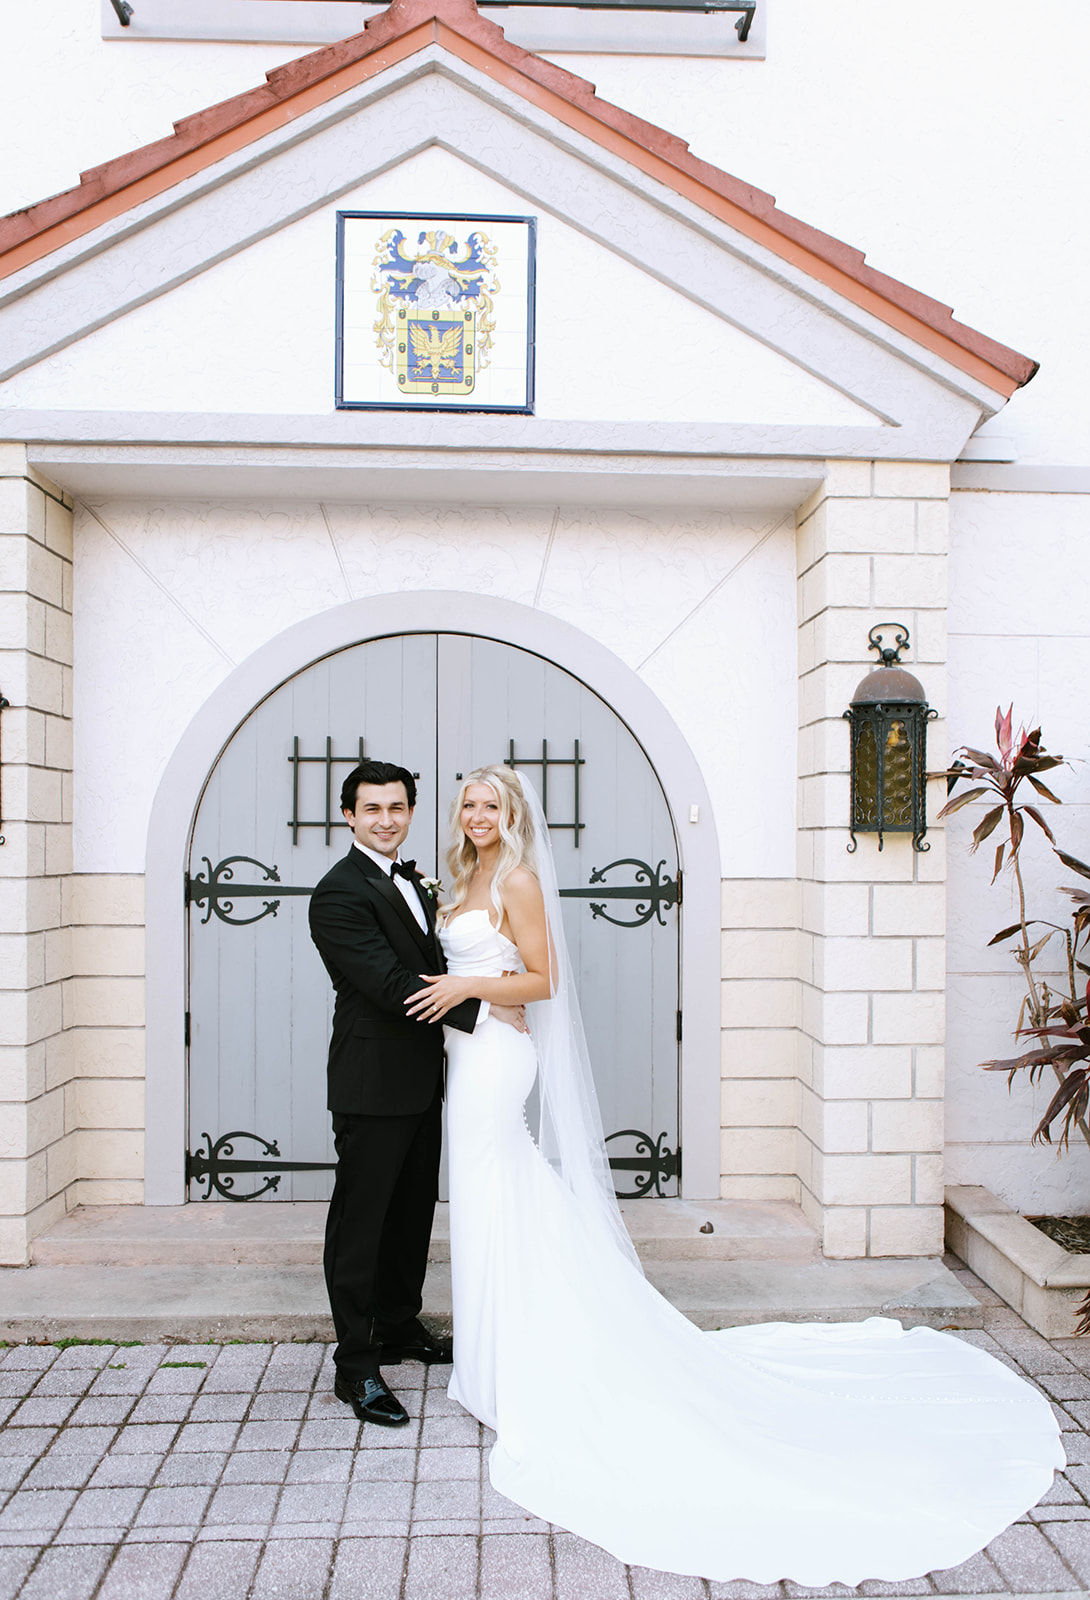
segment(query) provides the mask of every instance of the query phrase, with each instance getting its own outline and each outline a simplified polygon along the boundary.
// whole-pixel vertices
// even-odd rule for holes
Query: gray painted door
[[[339,785],[361,752],[402,763],[419,775],[418,804],[406,852],[447,881],[448,802],[462,771],[512,757],[544,794],[565,904],[565,919],[601,1105],[619,1193],[677,1194],[678,998],[677,855],[670,815],[657,777],[633,735],[597,695],[555,664],[505,643],[456,634],[419,634],[369,641],[316,662],[272,693],[242,724],[214,767],[197,810],[189,866],[189,1127],[193,1196],[306,1200],[329,1195],[333,1157],[323,1079],[333,994],[307,931],[307,893],[351,841],[338,808]]]

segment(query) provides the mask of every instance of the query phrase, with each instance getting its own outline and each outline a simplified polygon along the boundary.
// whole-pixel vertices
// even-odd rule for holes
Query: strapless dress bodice
[[[440,928],[438,934],[446,960],[448,972],[454,975],[499,976],[506,972],[525,970],[516,946],[495,928],[487,911],[482,909],[459,913]]]

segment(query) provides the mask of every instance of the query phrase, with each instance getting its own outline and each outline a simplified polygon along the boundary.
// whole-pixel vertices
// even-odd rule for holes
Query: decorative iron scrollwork
[[[249,856],[237,855],[223,859],[214,868],[207,856],[201,857],[208,872],[185,876],[186,903],[206,907],[201,926],[208,924],[213,913],[220,921],[233,926],[245,926],[277,914],[282,896],[310,896],[313,886],[281,885],[277,866],[269,867]],[[654,868],[638,858],[620,858],[604,867],[592,869],[588,886],[559,889],[560,897],[589,900],[592,919],[602,918],[615,926],[628,929],[644,926],[654,917],[662,927],[667,925],[663,910],[682,903],[681,874],[672,879],[664,875],[665,859]],[[264,875],[265,883],[251,884],[235,883],[233,867],[241,863],[253,865]],[[635,901],[633,919],[613,918],[606,909],[606,902],[615,900]],[[608,885],[606,875],[623,866],[634,867],[635,884]],[[263,908],[250,916],[233,916],[237,899],[263,899]],[[267,883],[276,884],[276,898],[270,898]]]
[[[279,1187],[282,1173],[286,1171],[333,1171],[336,1163],[324,1162],[290,1162],[281,1160],[277,1141],[267,1141],[260,1136],[246,1131],[234,1131],[223,1135],[213,1143],[207,1131],[201,1136],[208,1146],[207,1151],[186,1152],[186,1183],[205,1183],[207,1187],[202,1199],[210,1199],[214,1190],[223,1199],[239,1202],[252,1200]],[[265,1180],[262,1187],[247,1193],[234,1192],[234,1174],[261,1174]],[[264,1157],[239,1160],[234,1155],[236,1140],[249,1140],[262,1147]]]
[[[618,1198],[641,1198],[653,1193],[655,1197],[664,1198],[662,1183],[681,1178],[681,1150],[671,1151],[665,1144],[667,1133],[663,1132],[656,1138],[639,1130],[627,1129],[610,1134],[605,1141],[607,1148],[616,1139],[635,1139],[635,1153],[630,1156],[609,1156],[610,1170],[635,1173],[635,1188],[629,1191],[616,1189]]]
[[[281,885],[277,866],[269,867],[249,856],[237,855],[221,860],[214,868],[207,856],[202,857],[208,874],[186,875],[185,886],[186,903],[202,906],[207,902],[201,925],[206,925],[214,913],[219,920],[233,926],[245,926],[261,920],[268,915],[276,916],[282,895],[308,895],[313,892],[311,887]],[[265,883],[274,883],[278,886],[276,898],[270,898],[264,884],[235,883],[233,867],[241,862],[254,866],[264,874]],[[235,900],[258,897],[264,901],[263,908],[251,916],[233,916]]]
[[[593,919],[602,918],[618,927],[635,928],[645,925],[654,916],[662,927],[667,925],[662,909],[681,904],[681,874],[675,880],[662,876],[667,861],[663,860],[654,868],[637,858],[621,858],[600,869],[595,867],[590,876],[590,886],[604,884],[606,876],[616,868],[629,865],[635,869],[636,883],[631,885],[607,886],[604,893],[592,887],[559,890],[561,897],[589,899]],[[606,909],[604,900],[635,900],[635,920],[624,920],[611,916]]]
[[[206,1185],[202,1199],[210,1199],[214,1191],[221,1199],[242,1203],[278,1190],[283,1172],[335,1170],[336,1163],[288,1161],[281,1159],[278,1141],[269,1141],[256,1134],[240,1129],[221,1135],[214,1143],[207,1131],[200,1135],[207,1148],[185,1153],[186,1184],[197,1183]],[[681,1178],[681,1151],[671,1151],[665,1143],[668,1136],[665,1131],[655,1138],[639,1130],[623,1129],[607,1137],[606,1146],[619,1139],[634,1139],[634,1155],[609,1157],[610,1171],[636,1174],[633,1190],[617,1190],[618,1198],[663,1197],[662,1183]],[[260,1175],[264,1180],[261,1187],[242,1193],[235,1191],[235,1176],[243,1174]],[[235,1149],[238,1140],[247,1140],[260,1147],[263,1154],[249,1158],[236,1158]]]

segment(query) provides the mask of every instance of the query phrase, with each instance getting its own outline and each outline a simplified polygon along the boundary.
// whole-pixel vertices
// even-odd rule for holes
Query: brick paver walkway
[[[487,1434],[445,1396],[446,1370],[406,1364],[394,1376],[414,1421],[404,1430],[362,1429],[332,1394],[331,1347],[319,1344],[14,1346],[0,1356],[0,1600],[343,1600],[758,1600],[764,1596],[920,1594],[1054,1594],[1090,1588],[1090,1341],[1045,1341],[975,1279],[964,1275],[986,1307],[986,1332],[960,1334],[1020,1370],[1051,1397],[1063,1424],[1070,1465],[1043,1503],[964,1566],[914,1582],[812,1590],[793,1584],[707,1583],[623,1566],[591,1545],[537,1521],[492,1491],[486,1474]]]

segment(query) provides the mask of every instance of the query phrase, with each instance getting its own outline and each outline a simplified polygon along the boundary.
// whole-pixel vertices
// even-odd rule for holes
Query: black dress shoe
[[[453,1340],[445,1336],[432,1334],[418,1322],[403,1330],[401,1338],[395,1335],[381,1345],[379,1361],[386,1365],[395,1365],[407,1360],[414,1360],[429,1364],[450,1364],[453,1360]]]
[[[407,1424],[411,1418],[380,1375],[351,1379],[338,1375],[335,1380],[334,1391],[336,1397],[351,1406],[360,1422],[369,1422],[388,1427],[399,1427]]]

